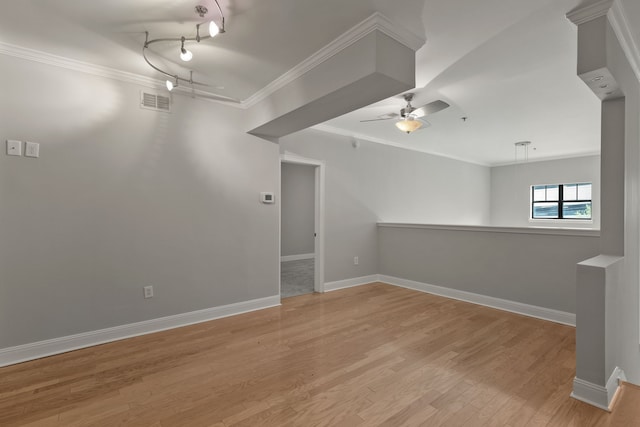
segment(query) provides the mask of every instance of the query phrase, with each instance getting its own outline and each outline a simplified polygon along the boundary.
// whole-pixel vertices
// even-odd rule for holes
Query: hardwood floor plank
[[[214,426],[219,427],[242,426],[512,426],[635,426],[640,418],[640,388],[623,384],[613,415],[569,398],[575,371],[575,329],[566,326],[384,284],[377,283],[329,293],[287,298],[282,306],[111,343],[0,369],[0,426]]]

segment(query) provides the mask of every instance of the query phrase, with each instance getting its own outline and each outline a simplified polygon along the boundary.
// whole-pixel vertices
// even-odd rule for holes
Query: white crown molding
[[[107,67],[88,63],[24,47],[2,42],[0,42],[0,54],[31,61],[93,75],[135,84],[156,89],[165,86],[161,81],[144,76]]]
[[[492,165],[485,163],[466,159],[454,156],[418,149],[414,146],[410,146],[374,137],[368,135],[351,132],[343,129],[323,124],[319,124],[309,128],[314,130],[355,139],[358,140],[372,142],[395,147],[445,158],[466,163],[487,167],[491,167]]]
[[[640,80],[640,50],[637,42],[634,38],[633,34],[630,29],[629,23],[627,17],[628,16],[621,1],[616,1],[607,16],[612,27],[629,62],[638,80]]]
[[[498,167],[516,165],[523,165],[523,162],[504,162],[490,163],[471,160],[460,157],[429,151],[406,145],[363,134],[352,132],[347,130],[324,124],[318,124],[310,128],[310,129],[364,141],[372,142],[395,147],[445,158],[475,165],[493,168]],[[527,163],[532,163],[557,160],[570,159],[582,157],[601,156],[601,151],[589,151],[587,152],[553,156],[541,158],[529,158]]]
[[[600,156],[602,151],[598,150],[596,151],[590,151],[579,153],[568,154],[552,156],[540,158],[533,158],[529,157],[526,162],[519,161],[519,162],[514,161],[493,163],[489,166],[493,167],[514,166],[523,166],[527,164],[534,163],[549,161],[560,160],[572,159],[576,158]]]
[[[580,7],[573,10],[566,14],[567,18],[576,25],[579,25],[592,20],[606,15],[613,4],[614,0],[600,0],[595,3]]]
[[[280,297],[277,295],[268,297],[221,306],[134,323],[47,340],[8,348],[0,349],[0,367],[93,346],[119,340],[203,322],[272,307],[280,305]]]
[[[418,35],[409,30],[404,26],[396,24],[384,15],[376,11],[369,19],[376,19],[376,28],[375,28],[404,45],[415,51],[419,50],[426,42],[426,37],[423,35]]]
[[[242,102],[243,108],[250,108],[293,81],[367,35],[376,30],[380,31],[415,51],[419,49],[427,40],[411,32],[402,26],[396,25],[383,15],[377,12],[370,16],[294,67]]]
[[[194,95],[200,98],[214,102],[245,109],[250,108],[320,64],[372,32],[378,30],[415,51],[425,44],[425,38],[410,31],[404,27],[396,24],[380,13],[376,12],[291,69],[245,100],[241,101],[197,89],[186,88],[178,86],[173,92],[188,95]],[[6,43],[0,42],[0,53],[5,55],[81,72],[156,89],[165,87],[164,81],[124,71],[59,56],[40,51]]]
[[[112,68],[76,60],[52,54],[37,50],[11,44],[0,42],[0,54],[47,65],[79,72],[96,76],[133,84],[154,89],[161,89],[165,87],[165,81],[141,75]],[[237,107],[241,107],[240,102],[234,99],[211,93],[202,90],[183,87],[178,86],[173,92],[190,96],[194,95],[199,98],[214,102]]]

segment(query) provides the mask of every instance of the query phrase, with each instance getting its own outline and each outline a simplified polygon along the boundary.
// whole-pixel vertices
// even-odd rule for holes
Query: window
[[[531,187],[531,219],[537,219],[585,220],[592,220],[592,183],[578,183],[575,184],[535,185]]]

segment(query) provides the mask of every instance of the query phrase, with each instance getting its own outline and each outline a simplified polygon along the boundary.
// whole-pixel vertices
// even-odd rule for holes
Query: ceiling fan
[[[362,120],[360,122],[366,122],[379,121],[393,119],[400,116],[402,118],[396,122],[396,127],[402,131],[408,134],[422,127],[423,125],[428,123],[420,119],[421,117],[435,113],[449,107],[449,104],[440,100],[433,101],[418,108],[413,107],[411,104],[415,93],[407,93],[402,96],[407,103],[405,107],[400,109],[400,114],[394,112],[381,115],[374,119]]]

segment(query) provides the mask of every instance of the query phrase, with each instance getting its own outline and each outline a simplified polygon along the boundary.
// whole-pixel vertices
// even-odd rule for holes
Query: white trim
[[[285,163],[315,166],[315,201],[314,226],[316,235],[314,241],[314,253],[315,257],[314,272],[314,292],[324,293],[325,245],[325,162],[323,161],[304,157],[290,152],[283,152],[280,157],[281,164]],[[281,253],[281,237],[279,237],[279,244],[278,253]],[[281,221],[281,211],[280,213],[280,223]],[[280,191],[282,186],[280,182]],[[280,281],[278,286],[281,287]]]
[[[573,383],[573,390],[570,396],[575,399],[604,410],[610,413],[619,389],[620,382],[627,380],[623,370],[617,366],[613,371],[608,380],[606,386],[603,386],[586,381],[579,378],[575,377]]]
[[[567,18],[576,25],[579,25],[595,19],[606,15],[613,4],[614,0],[600,0],[595,3],[575,9],[566,14]]]
[[[276,306],[280,305],[280,296],[272,296],[263,298],[231,304],[180,314],[93,331],[12,347],[0,349],[0,367],[36,359],[96,345],[180,327]]]
[[[627,15],[622,2],[618,1],[613,4],[610,11],[607,15],[610,23],[631,66],[638,80],[640,80],[640,50],[631,30],[628,22]]]
[[[425,44],[425,38],[417,35],[400,26],[395,25],[387,18],[378,12],[376,12],[353,27],[297,65],[242,102],[243,108],[250,108],[262,101],[280,89],[294,81],[306,73],[329,59],[349,46],[376,30],[380,31],[415,51]]]
[[[386,140],[368,135],[357,133],[332,126],[324,124],[319,124],[311,127],[311,129],[335,135],[344,136],[349,138],[381,144],[404,149],[416,152],[419,152],[466,163],[487,167],[491,167],[492,165],[488,163],[471,160],[446,154],[429,151],[426,149],[416,148],[416,146],[409,146],[405,144],[395,142]]]
[[[315,254],[313,253],[306,253],[308,254],[289,255],[280,257],[280,261],[282,262],[295,261],[300,260],[311,259],[315,258]]]
[[[331,291],[364,285],[376,282],[441,296],[514,313],[540,319],[575,327],[575,314],[527,304],[516,302],[449,288],[442,287],[400,278],[378,274],[365,276],[325,283],[325,291]]]
[[[320,166],[324,166],[326,162],[319,160],[313,159],[301,156],[297,154],[287,151],[281,154],[281,162],[285,163],[300,164],[305,165]]]
[[[156,89],[157,88],[164,87],[164,83],[159,80],[136,74],[72,59],[28,48],[3,42],[0,42],[0,54],[40,63],[48,65],[80,72],[97,76],[135,84]]]
[[[280,306],[280,295],[242,302],[114,327],[12,347],[0,349],[0,367],[14,364],[128,338],[153,333],[272,307]],[[486,296],[384,275],[375,274],[371,275],[323,283],[323,291],[328,292],[378,282],[459,300],[571,326],[575,326],[575,318],[574,314]],[[613,397],[620,381],[626,380],[623,371],[616,367],[607,384],[607,389],[575,378],[574,383],[574,392],[571,396],[598,407],[598,404],[586,400],[585,393],[580,387],[606,394]],[[576,381],[579,387],[576,392]]]
[[[179,86],[175,89],[176,93],[182,92],[189,95],[194,93],[198,97],[231,106],[246,109],[254,106],[283,87],[292,82],[354,43],[376,30],[380,31],[415,51],[425,44],[425,38],[410,31],[401,25],[397,25],[377,11],[371,15],[301,62],[246,99],[239,101],[212,93],[197,89],[193,90]],[[0,54],[6,55],[90,74],[157,89],[166,86],[164,81],[124,71],[59,56],[36,50],[6,43],[0,41]]]
[[[379,281],[384,283],[441,296],[502,310],[575,327],[575,314],[556,310],[512,301],[444,287],[419,282],[385,275],[379,275]]]
[[[422,153],[480,166],[489,167],[489,168],[516,165],[522,165],[522,163],[517,163],[513,161],[503,162],[484,162],[438,152],[432,151],[427,148],[422,148],[421,146],[409,145],[388,140],[364,134],[354,132],[325,124],[318,124],[310,127],[310,129],[331,134],[352,138],[358,140],[371,142]],[[570,159],[581,157],[601,156],[600,151],[587,151],[589,152],[576,153],[561,155],[542,157],[544,158],[529,158],[527,163],[532,163],[557,160]]]
[[[375,274],[373,275],[365,276],[347,279],[324,283],[324,288],[326,292],[349,288],[368,284],[379,281],[379,275]]]
[[[609,399],[609,408],[612,408],[613,405],[617,396],[617,394],[620,389],[620,383],[626,380],[626,376],[623,370],[616,366],[613,371],[608,380],[606,386],[607,392]]]
[[[425,34],[417,34],[409,30],[405,27],[401,25],[397,25],[384,15],[379,12],[375,12],[371,16],[361,23],[356,26],[356,28],[369,21],[375,21],[373,25],[373,29],[377,29],[393,39],[415,51],[419,50],[426,42]]]
[[[610,412],[607,400],[608,400],[608,395],[607,390],[605,387],[585,381],[575,377],[573,383],[573,390],[570,395],[570,397],[596,407]]]
[[[165,81],[133,73],[68,58],[24,47],[2,42],[0,42],[0,54],[52,66],[79,72],[91,75],[137,85],[154,89],[161,89],[165,88]],[[197,97],[214,102],[236,107],[241,107],[241,103],[231,98],[198,89],[195,89],[179,86],[174,89],[173,94],[177,93],[191,96],[195,94]]]
[[[517,166],[524,166],[528,164],[541,162],[558,160],[571,159],[585,157],[600,156],[601,154],[600,149],[595,151],[590,151],[549,156],[541,157],[529,157],[526,163],[512,161],[491,163],[490,167]]]
[[[580,237],[600,237],[600,229],[556,227],[510,227],[488,226],[447,225],[445,224],[426,224],[404,223],[398,223],[378,222],[377,227],[398,228],[431,229],[436,230],[465,231],[499,233],[526,234],[547,235],[577,236]]]

